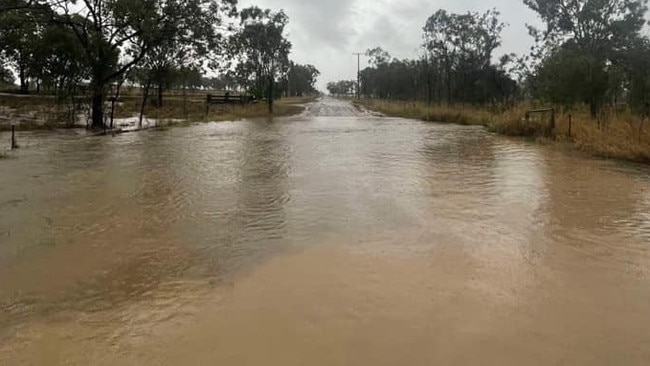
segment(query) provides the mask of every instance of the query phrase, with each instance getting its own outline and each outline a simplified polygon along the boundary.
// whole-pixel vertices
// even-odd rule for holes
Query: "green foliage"
[[[29,71],[30,61],[34,58],[34,54],[38,51],[42,35],[40,26],[48,15],[49,10],[46,6],[28,7],[29,3],[23,0],[9,0],[4,11],[0,12],[0,50],[2,50],[2,57],[7,64],[9,66],[16,70],[18,74],[22,93],[27,93],[29,90]]]
[[[198,70],[206,66],[209,60],[214,59],[222,54],[225,50],[221,29],[228,17],[234,15],[236,2],[232,0],[164,0],[157,3],[156,11],[161,22],[150,32],[151,48],[143,60],[139,80],[143,85],[152,83],[158,86],[158,104],[163,105],[163,92],[174,85],[186,85],[185,71],[189,69]]]
[[[556,103],[569,107],[577,103],[585,103],[589,105],[592,116],[596,116],[609,97],[619,95],[627,80],[636,86],[634,67],[627,69],[627,75],[623,74],[625,64],[629,65],[634,53],[642,38],[641,31],[646,22],[647,0],[524,0],[525,4],[535,11],[546,24],[544,31],[529,26],[529,32],[535,39],[537,44],[532,55],[536,67],[533,86],[537,95]]]
[[[285,28],[288,23],[288,18],[284,12],[273,12],[268,9],[264,10],[257,7],[242,9],[240,23],[241,27],[230,39],[230,55],[238,62],[236,72],[240,85],[244,85],[258,97],[266,97],[269,104],[269,110],[272,111],[274,95],[274,86],[277,80],[285,76],[289,68],[289,55],[292,45],[286,38],[284,34]]]
[[[430,103],[435,102],[484,104],[498,101],[504,102],[512,98],[517,92],[516,82],[511,79],[506,69],[508,57],[499,65],[492,65],[492,58],[494,51],[501,43],[501,33],[506,24],[499,21],[499,13],[494,9],[481,14],[477,13],[455,14],[440,9],[428,19],[424,28],[424,44],[425,56],[418,60],[405,60],[391,59],[390,54],[379,47],[366,51],[372,66],[361,71],[361,94],[370,98],[405,100],[425,100]],[[332,85],[339,95],[341,85]]]
[[[603,104],[609,85],[608,73],[600,60],[589,54],[583,52],[573,43],[567,43],[543,60],[537,74],[537,82],[539,86],[538,96],[555,104],[568,108],[575,104],[585,102],[597,109]]]
[[[286,94],[290,97],[310,95],[317,93],[315,86],[320,72],[314,65],[305,65],[295,64],[294,62],[290,62],[289,70],[282,86],[285,90]]]
[[[143,59],[157,41],[157,30],[165,19],[156,11],[159,1],[155,0],[94,0],[79,2],[72,0],[47,0],[58,16],[52,18],[54,22],[74,32],[78,44],[85,54],[84,65],[89,71],[90,86],[92,93],[92,126],[96,128],[102,127],[104,123],[104,105],[109,84],[120,81],[129,70]]]
[[[85,60],[84,50],[78,42],[75,34],[71,29],[52,23],[46,23],[41,36],[36,44],[36,49],[29,63],[29,75],[37,81],[44,88],[55,92],[59,97],[63,97],[75,94],[83,80],[88,78],[90,71]]]
[[[624,63],[627,75],[629,75],[627,82],[629,97],[628,99],[633,111],[645,117],[650,117],[650,41],[646,39],[639,39],[633,48],[626,55]]]
[[[443,95],[448,103],[462,102],[467,103],[484,103],[498,99],[502,100],[511,96],[513,92],[512,81],[503,68],[492,64],[493,53],[501,44],[501,33],[507,25],[499,20],[500,13],[494,9],[483,13],[470,12],[463,14],[449,13],[440,9],[428,19],[424,28],[425,48],[428,54],[428,60],[417,69],[424,70],[429,85],[433,83],[436,90],[429,90],[429,99],[443,100]]]
[[[327,85],[328,92],[333,95],[339,96],[343,96],[350,95],[354,94],[356,89],[356,81],[348,80],[343,80],[341,81],[333,82],[329,82]]]

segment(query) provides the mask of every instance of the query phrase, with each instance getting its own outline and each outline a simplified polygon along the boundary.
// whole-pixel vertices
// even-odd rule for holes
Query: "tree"
[[[317,68],[312,65],[302,65],[291,62],[287,75],[286,84],[286,91],[288,96],[302,96],[316,93],[315,85],[320,72]]]
[[[155,31],[157,40],[153,44],[143,61],[144,68],[149,70],[151,81],[158,86],[158,105],[163,106],[163,92],[167,89],[180,81],[181,69],[186,68],[199,69],[206,66],[207,60],[221,54],[224,50],[223,37],[224,23],[226,18],[235,15],[236,0],[166,0],[160,2],[158,17],[165,20]]]
[[[370,58],[370,64],[376,67],[382,64],[388,63],[391,59],[391,55],[380,47],[375,47],[375,48],[367,50],[365,54]]]
[[[0,66],[0,85],[4,86],[7,85],[11,85],[15,82],[12,72],[8,69],[2,66]]]
[[[4,0],[0,5],[0,14],[7,12],[19,10],[23,10],[27,9],[33,5],[37,1],[33,0]]]
[[[501,44],[501,33],[507,25],[499,20],[500,13],[495,10],[490,10],[482,14],[474,12],[459,14],[449,13],[443,10],[439,10],[428,19],[424,28],[425,48],[429,54],[429,58],[438,62],[439,69],[434,70],[439,74],[438,80],[445,85],[448,104],[457,101],[468,101],[475,85],[479,81],[484,70],[490,67],[493,53]]]
[[[646,39],[638,39],[635,45],[626,56],[624,63],[627,76],[627,87],[629,95],[629,102],[632,110],[646,118],[650,117],[650,40]]]
[[[80,2],[73,0],[47,0],[57,14],[53,20],[59,24],[67,27],[73,31],[85,55],[84,60],[89,70],[90,88],[92,96],[91,128],[100,128],[104,127],[104,105],[110,85],[119,80],[148,53],[158,39],[156,38],[158,26],[166,21],[159,10],[160,1],[154,0],[84,0]]]
[[[34,54],[38,49],[39,42],[42,35],[43,18],[49,10],[46,6],[30,7],[27,1],[19,0],[15,0],[10,3],[11,7],[7,6],[0,14],[0,50],[2,50],[3,58],[8,65],[18,72],[21,93],[29,93],[29,63],[34,58]]]
[[[536,39],[537,47],[533,55],[539,64],[538,75],[539,89],[550,96],[552,100],[561,100],[565,103],[583,102],[589,105],[592,116],[596,116],[604,103],[611,88],[620,88],[612,84],[611,74],[622,61],[626,54],[640,37],[640,33],[645,23],[645,14],[647,10],[647,0],[524,0],[525,4],[537,13],[546,24],[544,31],[529,26],[529,32]],[[570,84],[556,73],[567,70],[575,71],[563,75],[572,79]]]
[[[291,43],[284,37],[284,31],[289,19],[283,11],[273,12],[269,9],[263,10],[256,7],[241,10],[241,29],[231,37],[231,55],[239,61],[236,70],[241,84],[248,85],[259,98],[265,94],[267,99],[269,112],[273,113],[274,87],[277,79],[285,75],[288,70],[289,64],[288,58],[291,48]]]
[[[39,86],[43,84],[48,89],[55,92],[60,98],[75,94],[81,82],[89,77],[89,70],[84,59],[84,52],[72,30],[53,23],[47,23],[44,28],[41,36],[36,43],[35,49],[28,63],[28,72],[30,76],[36,79]]]
[[[343,81],[331,82],[327,83],[327,88],[330,94],[340,96],[350,95],[354,93],[357,82],[353,80],[341,80]]]

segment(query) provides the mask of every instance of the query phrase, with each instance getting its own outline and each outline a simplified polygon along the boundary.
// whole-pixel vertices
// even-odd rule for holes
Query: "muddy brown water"
[[[0,365],[467,365],[650,365],[650,171],[643,167],[587,158],[548,147],[492,135],[481,128],[432,124],[360,113],[345,102],[325,99],[311,105],[304,115],[290,118],[206,124],[103,138],[80,137],[74,132],[22,134],[19,139],[24,148],[0,161]]]

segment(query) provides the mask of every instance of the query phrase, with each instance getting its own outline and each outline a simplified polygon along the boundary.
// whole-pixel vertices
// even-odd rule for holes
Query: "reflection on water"
[[[541,146],[490,135],[480,128],[430,124],[361,114],[344,103],[325,99],[300,118],[210,124],[102,138],[80,137],[70,132],[24,135],[17,157],[0,161],[0,364],[87,364],[198,363],[218,360],[228,364],[303,364],[488,363],[645,364],[650,357],[650,272],[650,173],[648,169],[574,156]]]

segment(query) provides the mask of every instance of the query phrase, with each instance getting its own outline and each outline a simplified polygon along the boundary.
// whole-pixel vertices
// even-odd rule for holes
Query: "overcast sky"
[[[299,63],[315,65],[322,73],[317,87],[323,90],[327,82],[345,79],[356,79],[356,58],[352,52],[361,52],[380,45],[394,57],[403,58],[415,58],[421,52],[419,47],[422,42],[422,29],[428,17],[439,9],[455,12],[484,11],[490,8],[496,8],[502,13],[502,20],[510,24],[503,34],[503,46],[497,53],[526,53],[533,40],[528,36],[525,24],[538,24],[536,15],[524,5],[522,0],[311,0],[240,0],[240,8],[255,5],[276,10],[284,9],[290,18],[288,37],[293,44],[292,59]]]

